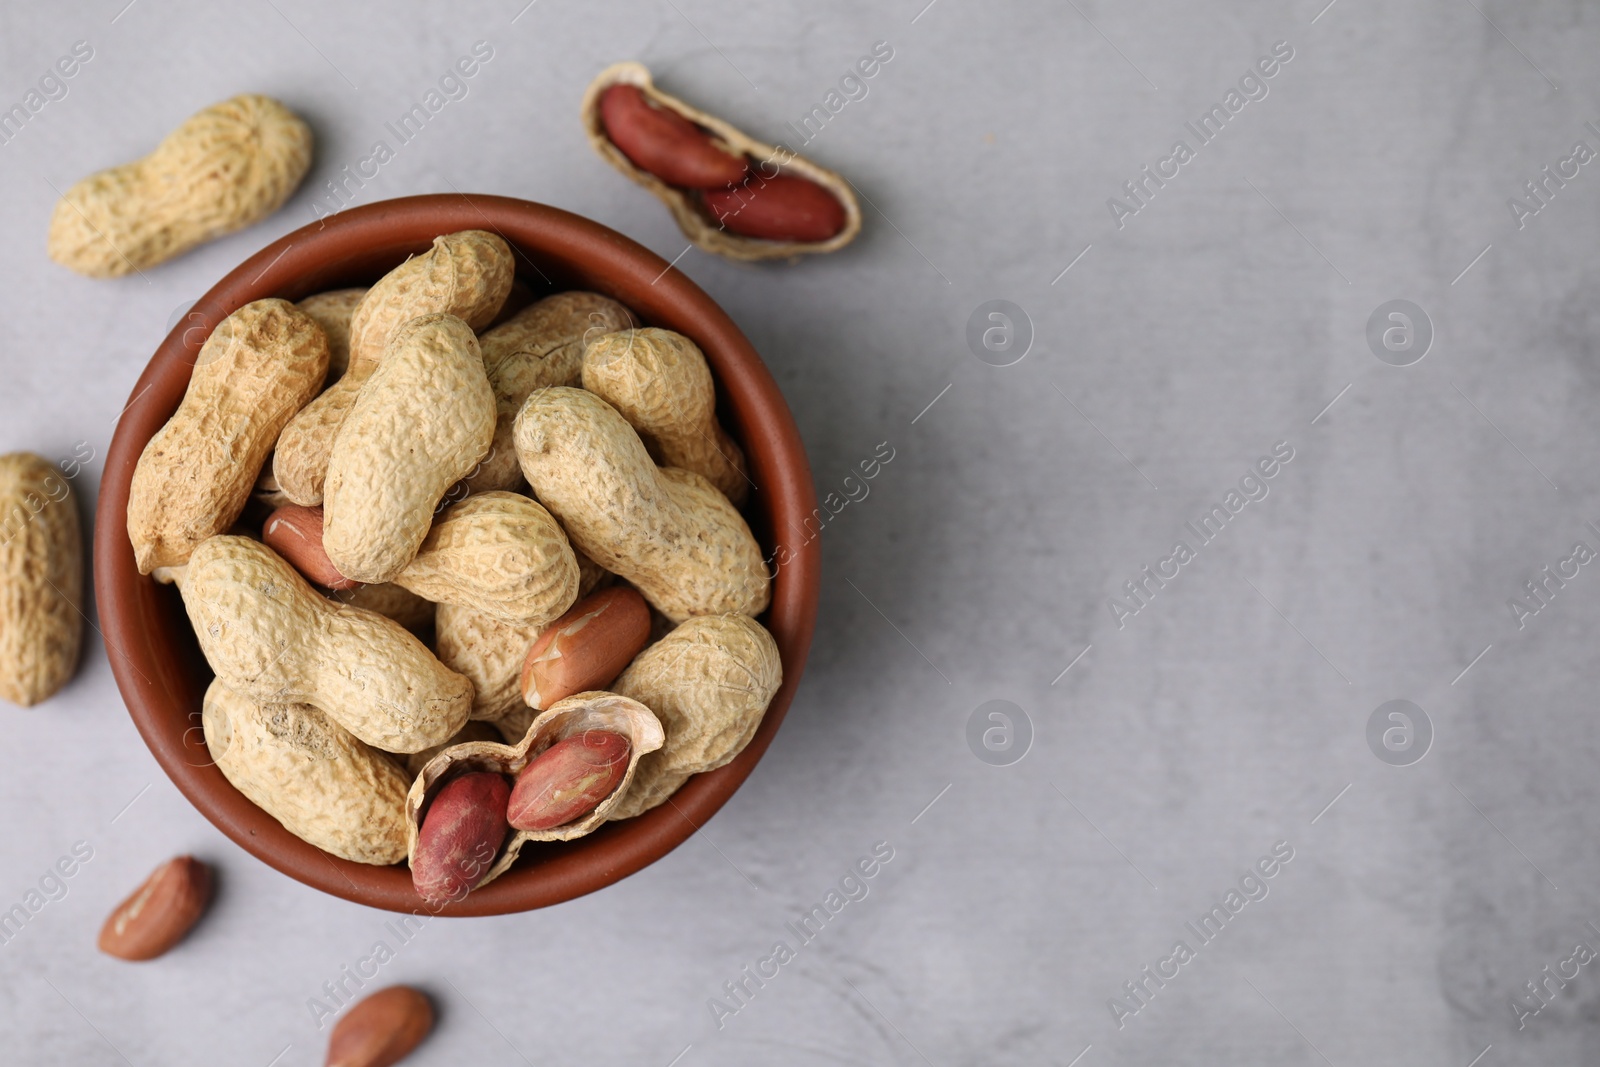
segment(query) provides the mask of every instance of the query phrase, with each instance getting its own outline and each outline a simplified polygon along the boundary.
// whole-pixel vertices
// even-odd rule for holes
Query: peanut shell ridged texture
[[[152,267],[204,242],[255,223],[278,209],[299,185],[311,162],[313,137],[308,126],[279,102],[266,96],[246,94],[215,104],[190,117],[142,159],[93,174],[72,186],[54,208],[47,245],[49,258],[90,277],[115,277]]]
[[[370,748],[314,706],[302,703],[263,704],[232,690],[217,679],[208,689],[203,704],[202,726],[210,755],[231,784],[295,835],[326,852],[354,862],[389,866],[404,857],[406,845],[405,799],[412,780],[389,757]]]
[[[363,288],[348,288],[315,294],[298,301],[296,306],[314,319],[323,330],[329,342],[329,366],[327,379],[330,383],[343,375],[349,363],[349,339],[351,319],[357,306],[368,290]]]
[[[542,626],[560,616],[576,600],[580,577],[577,560],[562,529],[546,509],[528,497],[509,492],[496,491],[472,495],[444,510],[434,522],[416,555],[394,582],[436,603],[460,603],[507,623]]]
[[[658,469],[634,429],[605,401],[586,390],[559,387],[533,392],[516,420],[515,442],[523,472],[538,499],[559,519],[573,545],[605,568],[635,585],[648,601],[675,623],[691,616],[729,613],[759,614],[770,602],[770,581],[759,547],[743,518],[721,493],[700,475],[672,468]]]
[[[853,241],[862,227],[862,213],[854,189],[842,176],[784,148],[758,141],[720,118],[700,110],[654,86],[649,70],[637,61],[618,63],[601,72],[588,88],[580,107],[580,117],[593,149],[613,167],[660,199],[668,208],[686,238],[704,250],[736,260],[795,259],[801,254],[834,252]],[[633,163],[608,136],[600,108],[606,89],[619,84],[636,86],[654,105],[672,111],[705,130],[733,152],[746,156],[756,171],[770,175],[773,166],[821,186],[839,202],[846,216],[843,230],[821,242],[770,240],[742,236],[721,226],[706,207],[697,190],[678,188]]]
[[[627,330],[591,338],[584,349],[581,385],[605,399],[636,429],[654,459],[663,466],[685,469],[704,476],[737,507],[745,501],[750,484],[743,452],[716,420],[714,383],[703,353],[689,338],[668,330],[649,328]]]
[[[764,627],[746,615],[692,617],[639,655],[611,688],[650,707],[662,724],[667,739],[661,749],[643,758],[628,792],[610,813],[612,819],[631,818],[664,802],[692,775],[715,769],[733,760],[752,738],[782,680],[782,666],[776,643]]]
[[[38,704],[60,690],[71,678],[79,662],[84,617],[81,611],[84,575],[83,548],[76,500],[65,477],[43,458],[29,453],[0,455],[0,699],[23,706]]]
[[[472,470],[488,451],[493,440],[496,409],[475,335],[463,320],[444,313],[412,319],[395,332],[381,364],[366,383],[334,440],[324,492],[324,549],[340,574],[365,583],[392,582],[413,558],[428,534],[437,504],[451,486]]]
[[[140,573],[184,563],[200,542],[231,527],[241,514],[266,459],[286,422],[315,395],[326,374],[329,344],[322,330],[310,316],[281,299],[264,299],[240,307],[219,324],[202,347],[183,400],[174,416],[146,444],[131,481],[127,521]]]
[[[389,618],[322,598],[296,571],[268,548],[248,538],[222,535],[208,540],[193,554],[180,584],[185,605],[202,650],[218,678],[231,689],[262,703],[302,703],[315,705],[364,742],[386,752],[408,753],[445,741],[464,725],[472,702],[471,682],[444,667],[415,637]]]
[[[358,585],[350,589],[330,592],[328,596],[339,603],[371,611],[397,622],[407,630],[416,630],[431,626],[436,606],[431,602],[391,582],[368,585]]]
[[[634,319],[627,308],[611,299],[591,292],[575,291],[554,294],[533,304],[479,338],[486,369],[498,403],[495,441],[488,458],[466,481],[473,492],[515,488],[523,482],[513,443],[514,418],[531,392],[549,386],[579,386],[585,342],[595,337],[632,326]]]
[[[498,727],[508,718],[515,716],[509,741],[520,741],[535,712],[523,703],[519,678],[528,650],[548,626],[506,623],[461,604],[439,603],[436,614],[437,654],[444,665],[470,679],[475,689],[471,719],[492,721]],[[577,599],[585,598],[611,576],[581,552],[575,553],[580,575]]]
[[[514,274],[513,254],[502,237],[482,231],[463,231],[436,238],[430,251],[401,263],[371,287],[353,312],[349,327],[349,363],[344,375],[286,426],[274,457],[274,468],[281,488],[294,503],[311,506],[322,502],[326,473],[334,437],[353,406],[361,388],[380,362],[394,333],[411,319],[432,314],[454,314],[476,332],[492,321],[510,292]]]

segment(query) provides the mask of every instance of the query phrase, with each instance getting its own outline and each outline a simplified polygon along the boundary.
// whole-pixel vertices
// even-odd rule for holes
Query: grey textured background
[[[68,459],[82,441],[97,454],[77,484],[91,496],[114,420],[173,313],[262,244],[309,221],[320,184],[357,158],[478,39],[495,57],[359,197],[457,190],[527,196],[598,218],[671,258],[685,247],[664,209],[591,153],[574,115],[585,84],[611,61],[641,58],[665,87],[767,137],[808,111],[880,39],[895,57],[805,150],[870,197],[865,234],[845,253],[793,266],[739,267],[691,250],[678,263],[742,324],[787,391],[824,494],[887,441],[896,458],[824,531],[824,602],[809,670],[787,723],[758,771],[700,837],[613,889],[535,915],[429,923],[375,980],[418,982],[435,994],[443,1022],[414,1062],[702,1064],[1538,1064],[1592,1062],[1600,1051],[1600,978],[1593,963],[1520,1030],[1511,999],[1581,942],[1600,949],[1592,666],[1600,577],[1586,566],[1521,630],[1507,602],[1536,571],[1599,539],[1596,209],[1600,164],[1587,165],[1520,231],[1506,201],[1581,140],[1600,150],[1600,12],[1575,0],[1290,3],[825,4],[489,2],[391,5],[377,17],[331,2],[96,2],[0,15],[0,104],[11,105],[78,39],[96,55],[0,154],[0,446]],[[385,935],[387,915],[318,895],[246,856],[194,812],[160,772],[128,721],[97,641],[79,678],[47,706],[6,713],[0,906],[19,900],[79,840],[94,857],[0,954],[0,1035],[8,1057],[35,1063],[320,1064],[324,1040],[306,1003]],[[315,123],[319,157],[305,187],[278,216],[137,278],[90,282],[48,263],[42,251],[55,188],[140,153],[200,106],[244,90],[276,94]],[[92,938],[104,914],[161,858],[191,850],[221,869],[218,905],[179,952],[138,968],[97,956]],[[1107,603],[1280,440],[1296,451],[1270,487],[1120,630]],[[1105,204],[1279,40],[1295,58],[1121,230]],[[719,1029],[708,1004],[880,840],[895,850],[863,901],[851,903]],[[1364,340],[1368,315],[1394,297],[1420,303],[1436,330],[1427,358],[1405,369],[1381,364]],[[1021,305],[1036,334],[1027,358],[1003,369],[978,361],[963,338],[971,311],[994,297]],[[1366,744],[1368,715],[1394,697],[1416,701],[1436,732],[1421,763],[1388,767]],[[967,748],[968,716],[993,698],[1024,708],[1035,736],[1021,763],[990,767]],[[1278,840],[1295,856],[1212,944],[1185,930]],[[1107,1002],[1182,938],[1198,956],[1119,1029]]]

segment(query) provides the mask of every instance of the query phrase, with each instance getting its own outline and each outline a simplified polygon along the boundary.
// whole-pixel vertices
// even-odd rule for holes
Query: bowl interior
[[[452,915],[500,914],[549,905],[601,888],[649,864],[692,835],[746,779],[780,725],[803,670],[817,611],[820,550],[804,524],[816,506],[809,469],[796,426],[776,384],[743,334],[706,294],[659,256],[604,226],[560,210],[512,198],[454,194],[403,198],[351,209],[287,235],[242,264],[203,296],[164,340],[135,387],[107,454],[97,515],[94,554],[96,592],[110,663],[131,715],[150,749],[177,786],[218,828],[258,858],[309,886],[371,907]],[[138,573],[125,527],[131,475],[144,446],[180,404],[199,349],[216,323],[247,302],[272,296],[295,300],[322,290],[372,283],[406,257],[427,250],[435,236],[466,229],[485,229],[503,236],[516,252],[518,276],[540,296],[565,289],[587,289],[608,295],[630,307],[645,324],[680,331],[703,348],[717,382],[719,417],[745,449],[755,487],[745,513],[775,572],[772,606],[761,620],[774,635],[782,658],[784,680],[753,740],[733,763],[690,779],[667,803],[634,819],[612,823],[577,841],[525,849],[517,867],[460,902],[437,909],[416,897],[405,865],[381,868],[338,859],[300,840],[233,788],[209,758],[200,726],[202,697],[211,678],[176,590]]]

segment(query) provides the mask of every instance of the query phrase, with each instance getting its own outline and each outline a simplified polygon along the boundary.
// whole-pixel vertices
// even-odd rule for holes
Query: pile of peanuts
[[[508,869],[527,842],[570,840],[661,804],[692,775],[724,766],[748,744],[782,679],[777,644],[755,617],[769,606],[771,577],[739,506],[751,485],[742,451],[716,421],[713,380],[701,349],[683,335],[638,325],[627,307],[594,292],[560,292],[537,300],[514,276],[512,249],[496,234],[467,230],[442,236],[368,288],[251,302],[226,317],[205,341],[181,406],[143,450],[132,479],[126,524],[140,571],[176,585],[215,679],[205,697],[201,723],[212,758],[234,787],[302,839],[348,861],[385,865],[408,859],[416,891],[430,903],[458,900]]]

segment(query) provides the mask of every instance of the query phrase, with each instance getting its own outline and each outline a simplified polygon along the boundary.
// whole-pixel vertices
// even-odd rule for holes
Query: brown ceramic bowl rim
[[[345,899],[383,909],[465,916],[509,913],[555,904],[606,886],[656,861],[699,830],[750,774],[779,728],[803,672],[819,603],[820,547],[805,526],[817,504],[800,434],[776,383],[743,333],[706,293],[661,257],[601,224],[546,205],[501,196],[443,194],[408,197],[352,208],[292,232],[253,255],[209,290],[168,334],[136,384],[107,453],[96,517],[94,560],[96,595],[111,667],[134,723],[164,771],[201,813],[246,851],[300,882]],[[212,326],[249,301],[274,296],[292,300],[343,285],[370,283],[406,256],[427,249],[434,236],[467,229],[496,231],[516,249],[519,275],[537,288],[588,288],[611,295],[631,307],[645,323],[684,332],[703,348],[718,383],[721,416],[746,449],[756,490],[747,511],[775,571],[772,606],[762,619],[779,643],[784,680],[753,740],[732,763],[690,779],[667,803],[633,819],[608,824],[587,838],[547,847],[461,902],[439,909],[423,905],[404,866],[378,867],[340,860],[298,839],[237,791],[210,761],[199,728],[200,697],[210,676],[194,652],[175,590],[137,572],[125,521],[131,475],[145,444],[178,408],[199,350]]]

